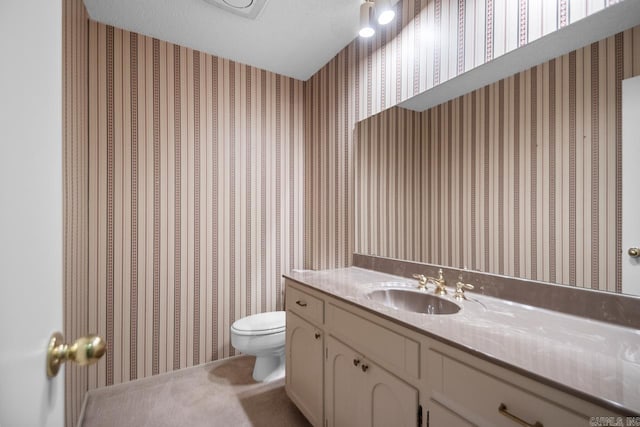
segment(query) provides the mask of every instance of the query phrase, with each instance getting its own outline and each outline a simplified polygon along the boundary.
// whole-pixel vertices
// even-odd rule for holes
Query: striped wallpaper
[[[249,314],[282,307],[280,274],[293,267],[328,268],[349,265],[355,247],[354,184],[354,145],[353,133],[356,122],[376,114],[408,98],[614,3],[610,0],[517,0],[401,0],[400,20],[368,41],[355,40],[307,82],[301,82],[171,44],[88,21],[81,0],[65,0],[64,72],[65,116],[65,334],[70,337],[97,331],[109,341],[108,356],[95,367],[67,370],[67,425],[75,424],[85,390],[143,377],[231,355],[228,328],[233,319]],[[610,69],[615,48],[598,49],[601,76]],[[410,137],[419,141],[426,126],[422,116],[413,114]],[[625,58],[629,49],[625,34]],[[395,120],[407,120],[405,112]]]
[[[64,336],[69,341],[90,333],[87,314],[88,248],[88,186],[89,182],[88,157],[88,72],[87,63],[88,33],[88,17],[84,6],[80,0],[63,0],[62,5],[63,32],[62,39],[63,71],[62,75],[63,115],[63,228],[64,244],[63,251],[64,293],[63,298]],[[96,367],[79,367],[73,363],[65,364],[65,422],[68,427],[74,426],[78,418],[88,384],[88,374]]]
[[[282,273],[302,265],[303,235],[303,82],[93,22],[89,25],[89,328],[104,336],[109,344],[106,357],[89,377],[89,389],[145,377],[233,355],[228,329],[233,321],[246,315],[282,308]]]
[[[305,177],[305,267],[320,269],[349,265],[354,246],[353,217],[353,175],[349,167],[353,154],[353,130],[356,122],[369,117],[515,49],[618,2],[611,0],[402,0],[398,5],[400,12],[395,23],[378,31],[372,39],[356,39],[305,84]]]
[[[423,151],[422,137],[424,129],[423,114],[397,107],[394,107],[358,123],[355,130],[353,163],[355,216],[354,227],[356,245],[355,251],[359,253],[392,257],[414,261],[421,254],[422,228],[430,229],[430,218],[425,217],[424,212],[430,205],[423,187],[425,183],[422,176],[428,176],[433,167],[429,163],[427,153]]]
[[[357,124],[354,150],[355,216],[355,248],[357,252],[425,262],[610,291],[621,292],[621,247],[621,79],[640,75],[640,27],[636,27],[420,113],[394,107]]]

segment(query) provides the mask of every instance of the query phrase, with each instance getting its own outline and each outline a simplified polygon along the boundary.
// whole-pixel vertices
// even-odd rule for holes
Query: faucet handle
[[[426,286],[428,279],[425,275],[421,274],[413,274],[412,277],[418,280],[418,288],[422,289],[425,288],[426,288]]]
[[[456,290],[454,296],[457,299],[466,299],[464,292],[465,288],[467,290],[473,290],[474,286],[470,284],[462,282],[462,275],[459,275],[458,280],[456,284]]]
[[[418,280],[421,284],[425,284],[427,282],[427,278],[425,275],[421,274],[413,274],[412,277]]]

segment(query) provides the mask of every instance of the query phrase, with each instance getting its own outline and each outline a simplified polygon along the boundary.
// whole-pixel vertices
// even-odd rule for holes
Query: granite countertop
[[[354,267],[317,271],[295,271],[285,276],[297,282],[379,314],[402,325],[496,363],[612,410],[631,415],[640,415],[640,330],[633,329],[486,296],[467,291],[468,300],[456,301],[450,295],[445,297],[462,307],[458,313],[450,315],[431,315],[409,312],[390,308],[367,297],[367,292],[386,287],[407,287],[415,289],[416,281],[402,277]]]

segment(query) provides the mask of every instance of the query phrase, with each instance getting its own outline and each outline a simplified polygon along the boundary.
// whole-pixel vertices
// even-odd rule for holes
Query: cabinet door
[[[413,427],[417,425],[418,415],[418,391],[413,387],[398,378],[375,364],[365,360],[362,367],[367,369],[363,372],[365,385],[362,397],[364,399],[363,426],[380,427],[390,426],[407,427]]]
[[[327,425],[335,427],[348,427],[362,425],[358,420],[357,416],[361,409],[363,380],[360,369],[362,357],[352,349],[330,336],[327,340],[327,374],[326,379]]]
[[[327,411],[327,426],[332,427],[354,427],[362,425],[362,420],[357,417],[362,412],[363,406],[362,396],[364,381],[361,365],[362,356],[358,354],[352,349],[330,336],[327,341],[326,399]]]
[[[323,337],[322,332],[298,316],[288,311],[287,315],[286,336],[286,391],[289,396],[312,424],[316,426],[322,426],[323,408]]]
[[[403,381],[368,360],[359,353],[330,336],[327,341],[328,355],[326,390],[327,412],[328,426],[340,427],[344,426],[353,427],[357,426],[370,427],[403,426],[412,427],[416,426],[418,415],[418,391]]]

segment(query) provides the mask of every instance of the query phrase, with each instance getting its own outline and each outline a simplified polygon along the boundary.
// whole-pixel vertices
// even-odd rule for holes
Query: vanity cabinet
[[[286,335],[286,393],[314,426],[402,426],[413,427],[417,425],[419,414],[418,388],[415,384],[419,378],[419,344],[415,337],[411,339],[398,332],[364,317],[361,311],[337,302],[331,298],[287,280],[286,289],[287,330]],[[402,378],[414,379],[413,386]]]
[[[418,417],[418,390],[404,382],[364,356],[359,352],[330,336],[327,341],[326,397],[327,407],[327,426],[343,427],[362,426],[401,426],[412,427],[416,426]]]
[[[365,309],[291,280],[286,280],[287,331],[286,354],[286,393],[315,427],[368,426],[401,426],[460,427],[473,426],[512,427],[523,425],[551,427],[558,426],[567,427],[588,425],[590,417],[619,415],[578,397],[486,360],[461,349],[453,347],[373,311]]]

